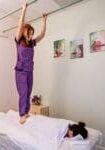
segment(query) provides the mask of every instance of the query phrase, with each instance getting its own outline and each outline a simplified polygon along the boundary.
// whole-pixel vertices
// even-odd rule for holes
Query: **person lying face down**
[[[67,132],[65,136],[66,137],[71,138],[77,136],[77,135],[81,135],[83,139],[86,139],[88,136],[88,132],[85,127],[85,123],[83,122],[78,122],[78,124],[76,124],[70,125],[69,123]]]

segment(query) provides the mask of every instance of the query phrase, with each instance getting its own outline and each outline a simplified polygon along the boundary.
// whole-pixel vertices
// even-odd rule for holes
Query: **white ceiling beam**
[[[72,2],[72,3],[68,5],[57,9],[46,14],[50,15],[59,11],[61,11],[61,10],[76,4],[85,0],[80,0],[78,1]],[[13,27],[3,30],[3,33],[10,31],[17,28],[17,26],[13,26]],[[41,18],[42,17],[39,17],[32,19],[26,22],[29,23],[35,21]]]
[[[7,14],[0,18],[0,21],[8,17],[21,10],[23,8],[19,8]],[[29,1],[28,6],[36,2],[37,1],[39,0],[34,0],[30,2]]]

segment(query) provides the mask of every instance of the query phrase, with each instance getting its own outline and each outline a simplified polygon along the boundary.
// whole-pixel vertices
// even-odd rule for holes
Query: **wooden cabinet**
[[[30,111],[30,113],[35,114],[39,114],[47,116],[49,116],[49,107],[47,106],[41,105],[37,105],[31,104]]]

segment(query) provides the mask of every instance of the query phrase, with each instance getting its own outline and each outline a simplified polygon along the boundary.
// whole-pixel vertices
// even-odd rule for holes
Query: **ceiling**
[[[64,7],[69,6],[67,5],[72,5],[81,1],[84,1],[82,0],[36,0],[37,1],[28,6],[26,17],[26,21],[27,21],[38,18],[45,12],[48,13],[53,12]],[[24,0],[0,0],[0,32],[10,29],[11,31],[11,28],[17,26],[20,14],[21,14],[21,11],[18,11],[7,17],[5,17],[5,16],[18,9],[21,8],[22,4],[23,4]],[[27,0],[27,3],[33,2],[34,0]]]

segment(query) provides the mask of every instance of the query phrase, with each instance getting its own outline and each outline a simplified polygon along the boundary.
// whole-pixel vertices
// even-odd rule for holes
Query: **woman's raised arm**
[[[25,17],[27,5],[26,0],[25,1],[22,7],[22,12],[19,20],[18,27],[16,35],[16,40],[19,41],[22,35],[22,28],[24,24]]]

